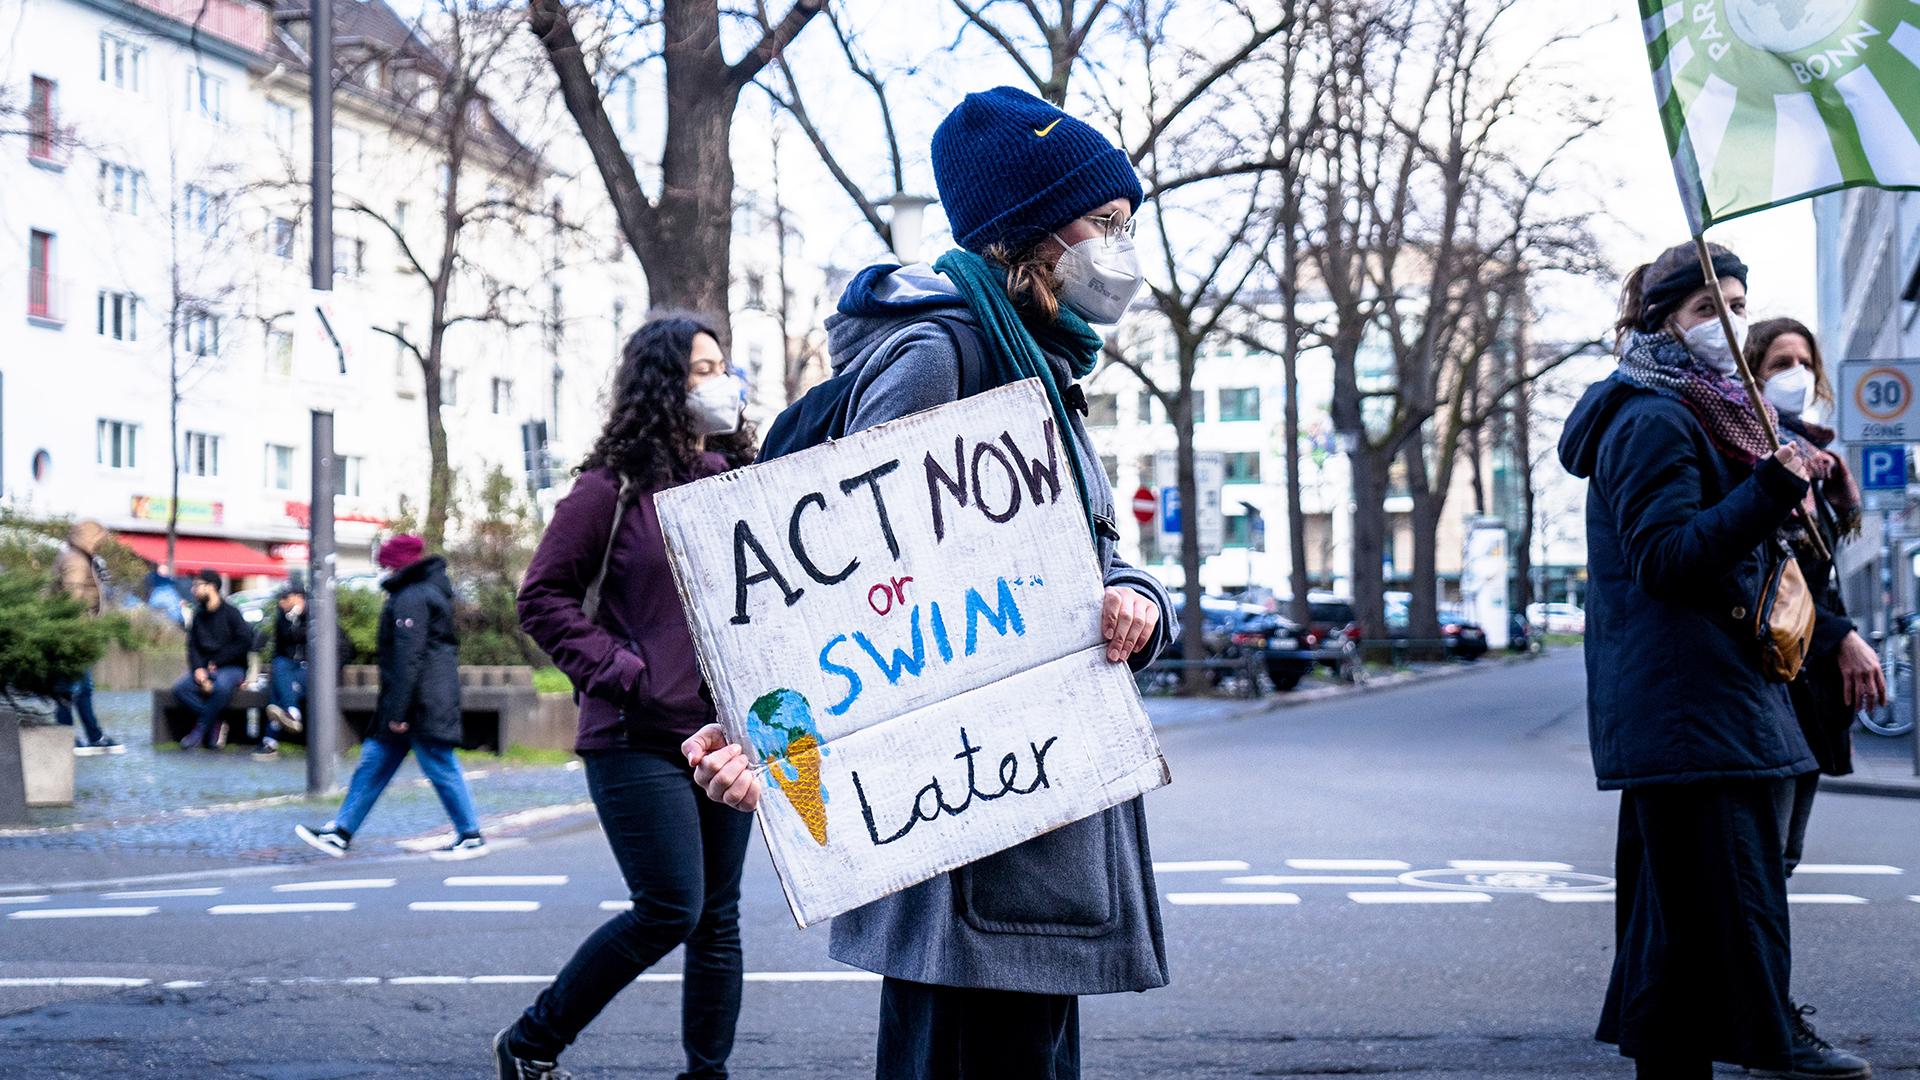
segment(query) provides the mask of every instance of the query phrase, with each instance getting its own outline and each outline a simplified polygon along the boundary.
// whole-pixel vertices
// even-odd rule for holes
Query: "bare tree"
[[[725,333],[735,187],[731,151],[731,130],[739,95],[825,5],[828,0],[796,0],[783,18],[770,24],[743,57],[729,62],[722,52],[719,0],[641,0],[635,12],[622,7],[594,14],[624,21],[612,27],[603,69],[621,70],[616,59],[625,47],[645,52],[638,62],[659,61],[665,85],[665,132],[657,189],[650,196],[636,171],[632,148],[624,147],[605,107],[574,19],[578,7],[563,0],[528,0],[528,25],[541,43],[558,78],[562,99],[592,154],[623,233],[647,276],[650,300],[656,307],[690,307],[719,320]]]

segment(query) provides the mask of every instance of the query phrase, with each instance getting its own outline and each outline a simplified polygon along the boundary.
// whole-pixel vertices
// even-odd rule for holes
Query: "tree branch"
[[[780,22],[766,29],[758,43],[741,60],[730,66],[727,77],[730,84],[736,91],[754,79],[765,66],[779,56],[812,18],[826,7],[827,0],[795,0],[794,5]]]

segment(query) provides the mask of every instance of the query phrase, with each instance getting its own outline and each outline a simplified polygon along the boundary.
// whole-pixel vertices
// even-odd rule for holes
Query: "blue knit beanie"
[[[932,139],[931,160],[939,193],[958,245],[976,254],[999,242],[1017,246],[1031,242],[1116,198],[1126,198],[1136,211],[1143,198],[1142,186],[1128,157],[1092,127],[1029,93],[1009,86],[969,95],[941,122]]]

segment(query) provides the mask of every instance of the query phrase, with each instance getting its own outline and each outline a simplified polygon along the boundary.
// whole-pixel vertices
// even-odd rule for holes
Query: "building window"
[[[334,240],[334,263],[333,272],[336,277],[357,278],[364,276],[365,268],[364,262],[365,248],[364,240],[353,237],[336,236]]]
[[[363,167],[363,155],[364,139],[361,133],[353,129],[336,126],[334,130],[334,162],[337,169],[359,172]]]
[[[1153,421],[1153,407],[1155,398],[1151,391],[1143,391],[1138,395],[1136,419],[1140,425],[1150,425]]]
[[[1261,482],[1261,453],[1257,452],[1231,452],[1224,455],[1225,463],[1224,479],[1226,483],[1257,484]]]
[[[270,223],[268,230],[268,248],[271,254],[283,260],[291,260],[294,254],[295,238],[295,223],[287,218],[276,217]]]
[[[182,222],[192,231],[200,235],[210,237],[215,235],[220,229],[224,215],[225,201],[224,197],[198,185],[190,184],[183,189],[181,203]]]
[[[144,87],[145,48],[111,33],[103,33],[100,38],[100,80],[119,89],[137,92]]]
[[[57,119],[56,81],[34,75],[31,79],[27,116],[29,158],[43,162],[56,162],[60,142]]]
[[[137,464],[136,450],[139,425],[124,421],[102,419],[97,421],[97,463],[109,469],[122,470],[133,470]]]
[[[1220,390],[1219,419],[1224,422],[1233,421],[1255,421],[1259,420],[1260,404],[1260,391],[1256,386],[1243,388],[1224,388]]]
[[[1113,394],[1093,394],[1087,396],[1088,411],[1087,424],[1091,427],[1110,427],[1117,424],[1118,406],[1117,396]]]
[[[97,199],[99,205],[112,211],[139,214],[142,203],[145,184],[142,171],[120,164],[103,160],[99,164]]]
[[[291,153],[294,148],[296,129],[296,113],[293,106],[270,100],[267,104],[267,131],[273,142],[283,151]]]
[[[1234,548],[1249,548],[1252,543],[1252,527],[1253,519],[1251,515],[1243,514],[1224,517],[1224,528],[1223,546]]]
[[[216,355],[220,350],[221,317],[203,309],[193,309],[185,312],[181,324],[181,344],[183,349],[195,356],[204,357]]]
[[[405,201],[398,201],[395,205],[393,225],[395,232],[402,236],[406,233],[409,203]]]
[[[137,299],[130,293],[117,291],[101,290],[97,295],[97,331],[99,335],[118,341],[137,341]]]
[[[265,471],[265,482],[268,489],[280,492],[290,492],[293,488],[294,460],[294,447],[268,444],[266,448]]]
[[[1207,418],[1206,395],[1204,391],[1196,388],[1191,391],[1190,397],[1192,413],[1192,419],[1194,423],[1205,423]]]
[[[452,407],[458,405],[458,394],[460,383],[460,371],[452,369],[443,369],[441,376],[441,400],[443,407]]]
[[[269,329],[266,334],[266,373],[270,376],[280,378],[290,378],[293,373],[293,336],[291,332],[277,329]]]
[[[626,302],[620,298],[615,298],[612,303],[612,321],[616,355],[624,344],[624,322],[626,311]]]
[[[1119,484],[1119,478],[1118,474],[1119,464],[1117,456],[1113,455],[1100,455],[1100,461],[1110,488],[1117,488]]]
[[[364,458],[359,456],[340,456],[341,467],[337,495],[351,497],[359,497],[363,494],[362,482],[364,467]]]
[[[220,473],[219,463],[220,437],[212,434],[188,431],[184,435],[181,467],[183,475],[202,477],[217,477]]]
[[[513,404],[513,384],[511,380],[497,377],[491,380],[491,412],[495,415],[506,415],[512,412]]]
[[[186,109],[190,113],[215,122],[225,122],[224,102],[225,79],[193,66],[186,71]]]
[[[764,308],[765,277],[756,272],[749,272],[745,277],[746,306],[750,308]]]
[[[51,321],[61,317],[56,307],[57,281],[53,274],[54,262],[54,235],[38,230],[30,230],[28,278],[29,276],[28,317]]]

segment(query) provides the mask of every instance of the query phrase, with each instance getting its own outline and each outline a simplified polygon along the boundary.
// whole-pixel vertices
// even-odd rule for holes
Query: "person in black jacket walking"
[[[454,752],[462,737],[457,641],[453,620],[453,594],[443,556],[425,556],[423,543],[418,536],[397,535],[383,544],[376,561],[391,574],[382,585],[389,595],[382,612],[377,641],[380,686],[375,715],[362,745],[361,758],[336,819],[317,830],[298,825],[295,832],[308,844],[333,857],[343,857],[366,816],[411,750],[453,822],[457,835],[450,845],[432,854],[439,859],[465,859],[487,854],[474,806]]]
[[[201,747],[217,751],[225,742],[225,729],[219,718],[246,677],[253,633],[241,613],[224,599],[220,574],[212,569],[201,569],[192,581],[191,594],[195,602],[194,616],[188,634],[188,671],[173,687],[173,699],[197,712],[195,728],[181,740],[181,749]]]
[[[1816,765],[1782,684],[1765,677],[1757,619],[1763,592],[1782,558],[1781,532],[1809,490],[1810,461],[1798,445],[1776,446],[1739,380],[1737,347],[1721,330],[1717,304],[1691,244],[1674,247],[1628,277],[1620,307],[1617,373],[1589,388],[1568,421],[1558,450],[1569,473],[1588,480],[1589,583],[1586,642],[1590,739],[1600,788],[1622,790],[1617,852],[1618,895],[1615,962],[1596,1036],[1635,1060],[1639,1077],[1706,1079],[1716,1061],[1745,1065],[1760,1075],[1795,1077],[1870,1076],[1868,1065],[1819,1041],[1789,1008],[1790,948],[1780,800]],[[1736,323],[1744,323],[1747,268],[1733,253],[1715,247],[1711,260]]]

